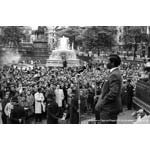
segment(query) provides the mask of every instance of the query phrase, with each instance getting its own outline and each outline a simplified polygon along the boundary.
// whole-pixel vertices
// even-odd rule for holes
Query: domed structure
[[[52,51],[52,53],[47,61],[46,66],[57,67],[62,67],[63,65],[63,61],[65,60],[67,61],[67,65],[68,67],[79,66],[79,59],[77,59],[76,54],[76,53],[73,49],[72,47],[72,50],[69,46],[69,39],[65,37],[61,37],[63,38],[60,38],[60,43],[58,48]]]

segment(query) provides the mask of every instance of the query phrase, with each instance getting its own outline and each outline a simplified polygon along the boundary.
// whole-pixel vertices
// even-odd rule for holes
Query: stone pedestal
[[[33,45],[32,56],[33,60],[40,60],[40,62],[45,64],[47,59],[48,59],[49,56],[48,43],[44,41],[34,41]]]

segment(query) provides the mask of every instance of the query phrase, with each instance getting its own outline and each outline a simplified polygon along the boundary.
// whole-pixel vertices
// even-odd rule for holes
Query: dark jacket
[[[118,113],[122,111],[121,94],[121,90],[122,82],[121,73],[119,69],[117,68],[111,72],[109,76],[107,82],[106,80],[102,88],[102,92],[95,109],[98,111],[105,111],[113,113]]]
[[[127,86],[127,99],[130,100],[131,100],[134,94],[134,87],[130,84],[128,85]]]
[[[54,101],[50,102],[49,102],[47,106],[47,123],[50,124],[58,124],[58,116],[57,118],[58,112],[58,104]]]
[[[78,106],[78,99],[76,94],[72,99],[70,107],[70,123],[73,124],[78,124],[79,123],[79,119]]]
[[[25,112],[23,107],[18,104],[17,104],[15,105],[14,106],[14,107],[11,112],[10,120],[12,124],[17,124],[21,123],[22,122],[23,124],[23,120],[25,116]],[[19,119],[22,119],[22,121],[20,122],[19,123]]]
[[[122,105],[125,105],[126,107],[127,103],[127,97],[128,99],[127,91],[127,87],[125,85],[122,89],[121,94]]]

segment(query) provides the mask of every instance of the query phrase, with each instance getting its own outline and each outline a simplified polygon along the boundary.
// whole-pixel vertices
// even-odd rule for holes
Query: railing
[[[136,89],[135,96],[133,99],[133,102],[140,107],[150,113],[150,84],[141,80],[139,80],[136,85]]]
[[[136,97],[134,97],[133,100],[134,103],[141,108],[147,112],[150,113],[150,105],[148,105],[148,104],[144,102],[140,99]]]

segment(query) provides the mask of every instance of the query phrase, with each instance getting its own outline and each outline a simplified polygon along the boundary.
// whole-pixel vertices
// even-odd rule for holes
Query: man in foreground
[[[102,92],[97,103],[94,109],[100,113],[100,122],[103,124],[116,124],[117,122],[117,118],[118,114],[122,111],[121,94],[121,90],[122,82],[121,73],[118,67],[121,63],[121,60],[119,56],[115,54],[113,54],[109,56],[107,67],[110,71],[109,78],[108,76],[107,81],[106,79],[102,88]]]

